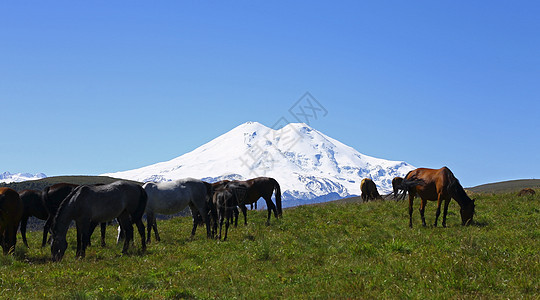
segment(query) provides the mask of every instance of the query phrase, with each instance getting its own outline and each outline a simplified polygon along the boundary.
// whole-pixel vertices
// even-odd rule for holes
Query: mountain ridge
[[[263,176],[274,177],[280,183],[285,207],[293,203],[307,203],[327,201],[360,194],[360,181],[364,178],[371,178],[376,182],[380,191],[387,194],[391,189],[391,180],[396,176],[403,176],[414,167],[403,161],[391,161],[364,155],[353,148],[320,132],[304,123],[291,123],[279,129],[273,129],[257,122],[246,122],[187,153],[170,160],[127,171],[108,173],[102,175],[144,182],[149,181],[165,181],[188,177],[198,178],[211,182],[226,179],[244,180],[255,177]]]

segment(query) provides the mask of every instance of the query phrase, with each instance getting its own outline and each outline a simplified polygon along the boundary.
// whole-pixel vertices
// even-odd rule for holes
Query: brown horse
[[[20,221],[22,217],[24,208],[18,193],[14,190],[9,188],[0,188],[0,243],[2,246],[4,254],[12,253],[14,251],[16,242],[16,235]]]
[[[459,182],[459,181],[447,167],[436,169],[419,168],[409,172],[404,179],[399,189],[404,190],[409,193],[409,226],[412,227],[413,200],[416,195],[419,195],[421,199],[420,213],[423,226],[426,226],[424,212],[427,200],[434,201],[438,201],[438,203],[434,225],[437,226],[437,221],[440,214],[440,209],[443,199],[445,202],[442,226],[446,228],[446,219],[449,202],[453,198],[461,206],[460,213],[462,221],[462,225],[468,225],[472,222],[475,209],[474,200],[471,200]]]
[[[382,198],[378,192],[377,189],[376,185],[372,180],[368,178],[364,178],[361,182],[360,188],[361,190],[361,197],[364,203],[371,200],[382,199]]]
[[[518,194],[518,196],[522,196],[531,195],[535,195],[536,193],[533,189],[529,188],[525,188],[521,190]]]
[[[227,184],[227,188],[238,197],[239,206],[244,214],[245,224],[247,224],[247,210],[244,205],[255,203],[261,197],[266,201],[268,212],[267,225],[269,224],[272,211],[274,212],[276,219],[282,216],[281,194],[280,185],[274,178],[266,177],[258,177],[244,181],[232,181]],[[271,197],[275,190],[276,205],[273,204]]]

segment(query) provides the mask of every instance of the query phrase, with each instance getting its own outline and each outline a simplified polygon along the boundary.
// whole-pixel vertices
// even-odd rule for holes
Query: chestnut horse
[[[16,235],[21,218],[23,214],[23,204],[18,194],[15,190],[8,188],[0,188],[0,243],[2,246],[4,254],[12,253],[14,251],[16,242]]]
[[[382,198],[378,192],[377,189],[376,185],[372,180],[368,178],[364,178],[361,182],[360,188],[361,190],[361,197],[363,202],[366,202],[371,200],[382,199]]]
[[[247,210],[244,205],[255,203],[261,197],[266,201],[268,213],[267,224],[269,224],[272,211],[274,212],[276,219],[282,216],[281,194],[280,185],[274,178],[266,177],[258,177],[244,181],[232,181],[227,184],[227,188],[238,197],[239,206],[244,214],[245,224],[247,224]],[[274,205],[271,198],[275,190],[276,205]]]
[[[475,207],[474,200],[471,200],[459,182],[459,181],[447,167],[436,169],[419,168],[409,172],[403,180],[400,189],[409,193],[409,226],[412,227],[413,200],[416,195],[419,195],[421,199],[420,212],[423,226],[426,226],[424,212],[427,200],[438,202],[434,226],[437,226],[437,221],[440,214],[440,208],[443,200],[445,201],[442,225],[446,228],[446,219],[449,203],[452,198],[460,205],[460,213],[462,221],[462,225],[468,225],[472,223]]]

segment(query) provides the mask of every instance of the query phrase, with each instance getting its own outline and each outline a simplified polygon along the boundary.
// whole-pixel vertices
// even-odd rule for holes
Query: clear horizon
[[[48,175],[92,175],[133,169],[178,157],[247,121],[256,121],[268,126],[306,119],[312,127],[368,156],[406,162],[417,167],[449,167],[465,187],[508,180],[539,178],[540,79],[540,4],[530,1],[517,3],[419,2],[414,4],[395,1],[380,3],[301,1],[211,3],[162,1],[158,3],[98,2],[87,3],[27,1],[1,4],[0,91],[3,137],[0,143],[0,173],[44,173]]]

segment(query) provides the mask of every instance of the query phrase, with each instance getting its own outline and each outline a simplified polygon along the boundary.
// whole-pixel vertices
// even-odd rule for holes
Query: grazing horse
[[[29,247],[27,241],[26,235],[26,231],[28,219],[32,216],[42,220],[47,220],[49,216],[48,211],[43,202],[43,192],[35,190],[22,190],[19,194],[24,207],[23,215],[21,220],[20,229],[22,237],[23,242],[26,247]]]
[[[522,196],[531,195],[535,195],[536,193],[533,189],[529,188],[525,188],[521,190],[518,194],[518,196]]]
[[[423,226],[426,226],[424,212],[427,200],[438,202],[434,226],[437,226],[437,221],[440,214],[441,203],[445,200],[442,226],[446,228],[446,219],[449,202],[452,198],[461,206],[460,213],[462,221],[462,225],[468,225],[472,222],[475,209],[474,200],[471,200],[459,182],[459,181],[447,167],[439,169],[435,169],[419,168],[409,172],[404,179],[399,189],[409,192],[409,226],[412,227],[413,200],[416,195],[419,195],[421,199],[420,212]]]
[[[217,190],[220,190],[226,188],[227,184],[231,182],[230,180],[223,180],[213,183],[212,184],[212,189],[214,194]],[[234,207],[232,210],[232,211],[234,218],[234,225],[236,228],[238,221],[238,216],[239,214],[238,207]],[[215,207],[215,201],[213,201],[214,205]],[[253,203],[252,206],[253,208]]]
[[[201,220],[206,224],[207,236],[211,238],[210,217],[215,216],[215,210],[212,201],[212,185],[197,179],[187,178],[174,181],[155,183],[149,182],[144,184],[143,187],[148,195],[148,201],[146,210],[148,234],[147,241],[149,244],[151,240],[151,229],[153,228],[156,240],[160,242],[160,237],[158,232],[155,215],[159,213],[168,215],[180,212],[189,206],[193,219],[193,228],[190,236],[195,236],[196,229]]]
[[[12,253],[14,251],[16,242],[16,235],[20,221],[22,217],[24,208],[18,193],[13,189],[2,187],[4,188],[0,188],[0,243],[2,246],[4,254]]]
[[[232,217],[233,211],[239,204],[235,193],[228,189],[223,187],[214,191],[213,198],[213,203],[216,208],[219,222],[219,232],[218,239],[221,240],[222,232],[222,227],[225,219],[225,231],[224,242],[227,238],[227,236],[229,225],[230,220]],[[214,232],[217,231],[217,222],[214,222]]]
[[[247,224],[247,210],[245,206],[247,204],[251,204],[256,202],[262,197],[266,201],[268,213],[267,224],[269,226],[272,210],[277,220],[282,215],[281,192],[279,183],[274,178],[266,177],[258,177],[244,181],[232,181],[227,184],[227,188],[238,197],[238,203],[244,215],[245,224]],[[276,205],[273,204],[271,197],[275,190]],[[275,209],[277,204],[277,210]]]
[[[90,239],[91,231],[97,224],[117,219],[126,236],[122,252],[126,254],[130,243],[133,238],[133,224],[136,224],[141,237],[142,251],[146,249],[144,225],[142,219],[147,201],[147,195],[143,188],[136,184],[124,181],[117,181],[110,184],[95,186],[79,186],[62,202],[54,219],[53,228],[53,241],[51,247],[53,261],[61,260],[67,247],[66,236],[71,221],[75,220],[77,231],[77,251],[76,256],[83,258]]]
[[[43,200],[42,200],[48,214],[47,220],[44,226],[43,232],[42,247],[44,247],[47,242],[47,235],[52,225],[54,217],[55,217],[62,202],[73,190],[80,185],[75,184],[65,183],[59,183],[45,188],[42,195]],[[105,247],[105,237],[106,223],[101,223],[101,245]],[[90,229],[93,233],[94,228]]]
[[[376,185],[372,180],[368,178],[364,178],[361,182],[360,188],[361,190],[361,197],[363,201],[363,202],[367,202],[371,200],[382,199],[382,198],[378,192],[377,189]]]
[[[401,177],[394,177],[392,181],[393,193],[394,199],[395,197],[398,201],[399,199],[399,191],[400,191],[399,187],[400,187],[403,180],[403,178]]]

